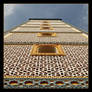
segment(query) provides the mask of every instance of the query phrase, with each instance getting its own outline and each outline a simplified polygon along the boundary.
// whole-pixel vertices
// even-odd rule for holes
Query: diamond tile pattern
[[[5,45],[4,48],[4,75],[8,75],[15,76],[13,75],[22,76],[63,76],[61,77],[66,76],[88,76],[88,46],[73,46],[67,45],[63,46],[63,48],[66,54],[66,56],[32,56],[30,55],[31,45]]]

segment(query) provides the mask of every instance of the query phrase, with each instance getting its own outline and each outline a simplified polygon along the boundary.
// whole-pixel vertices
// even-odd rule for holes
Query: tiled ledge
[[[88,78],[58,78],[60,79],[56,78],[51,79],[53,78],[5,78],[4,81],[4,88],[6,89],[8,89],[15,88],[13,89],[18,88],[22,89],[20,88],[27,89],[25,88],[35,89],[33,88],[39,89],[43,88],[48,89],[46,88],[53,89],[74,89],[72,88],[77,89],[87,89],[88,87]]]
[[[35,33],[42,32],[40,33],[49,32],[54,33],[52,32],[59,33],[75,33],[76,35],[76,33],[80,34],[84,32],[66,32],[54,31],[13,31],[9,33]]]
[[[4,45],[21,45],[19,44],[23,45],[27,45],[38,44],[56,44],[69,45],[88,45],[88,42],[74,42],[76,43],[72,42],[4,42]]]

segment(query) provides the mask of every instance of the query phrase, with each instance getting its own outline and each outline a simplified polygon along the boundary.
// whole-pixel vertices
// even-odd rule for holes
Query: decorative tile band
[[[29,45],[34,44],[57,44],[70,45],[88,45],[88,42],[4,42],[4,45],[12,44],[10,45],[15,44],[13,45],[17,44],[19,45],[20,44],[26,44],[24,45],[29,44],[31,44]]]
[[[72,76],[63,76],[65,77],[59,76],[4,76],[4,78],[89,78],[86,76],[78,76],[74,77]]]
[[[72,88],[77,89],[83,89],[81,88],[86,89],[88,88],[88,78],[58,78],[60,79],[56,78],[51,79],[53,78],[4,78],[4,88],[7,89],[11,89],[15,88],[13,89],[17,88],[22,89],[20,88],[25,89],[25,88],[36,89],[42,89],[40,88],[45,89],[43,88],[48,89],[46,88],[53,89],[74,89]]]

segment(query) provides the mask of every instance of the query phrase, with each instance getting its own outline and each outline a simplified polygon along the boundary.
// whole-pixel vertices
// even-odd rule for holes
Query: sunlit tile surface
[[[18,88],[18,89],[22,88],[26,88],[37,89],[44,88],[57,89],[55,88],[61,89],[70,88],[68,89],[73,89],[88,88],[88,38],[85,36],[83,36],[81,31],[75,31],[73,27],[59,20],[49,20],[49,22],[53,28],[56,35],[55,37],[39,37],[38,38],[37,33],[41,32],[40,28],[40,24],[43,23],[43,20],[29,20],[28,22],[12,30],[13,33],[11,35],[7,35],[4,39],[4,63],[4,88],[9,89],[14,88]],[[33,57],[30,53],[34,44],[54,44],[52,43],[62,45],[63,51],[64,49],[65,56],[49,56],[47,55],[40,56],[34,55]],[[48,31],[48,32],[52,30],[41,30],[44,32]],[[17,33],[20,32],[22,33]]]

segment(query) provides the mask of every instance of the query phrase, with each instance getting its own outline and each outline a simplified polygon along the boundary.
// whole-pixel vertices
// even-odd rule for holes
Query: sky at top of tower
[[[4,31],[6,31],[28,20],[28,18],[54,18],[63,19],[63,21],[67,22],[81,29],[82,29],[87,32],[88,30],[88,4],[4,4]]]

